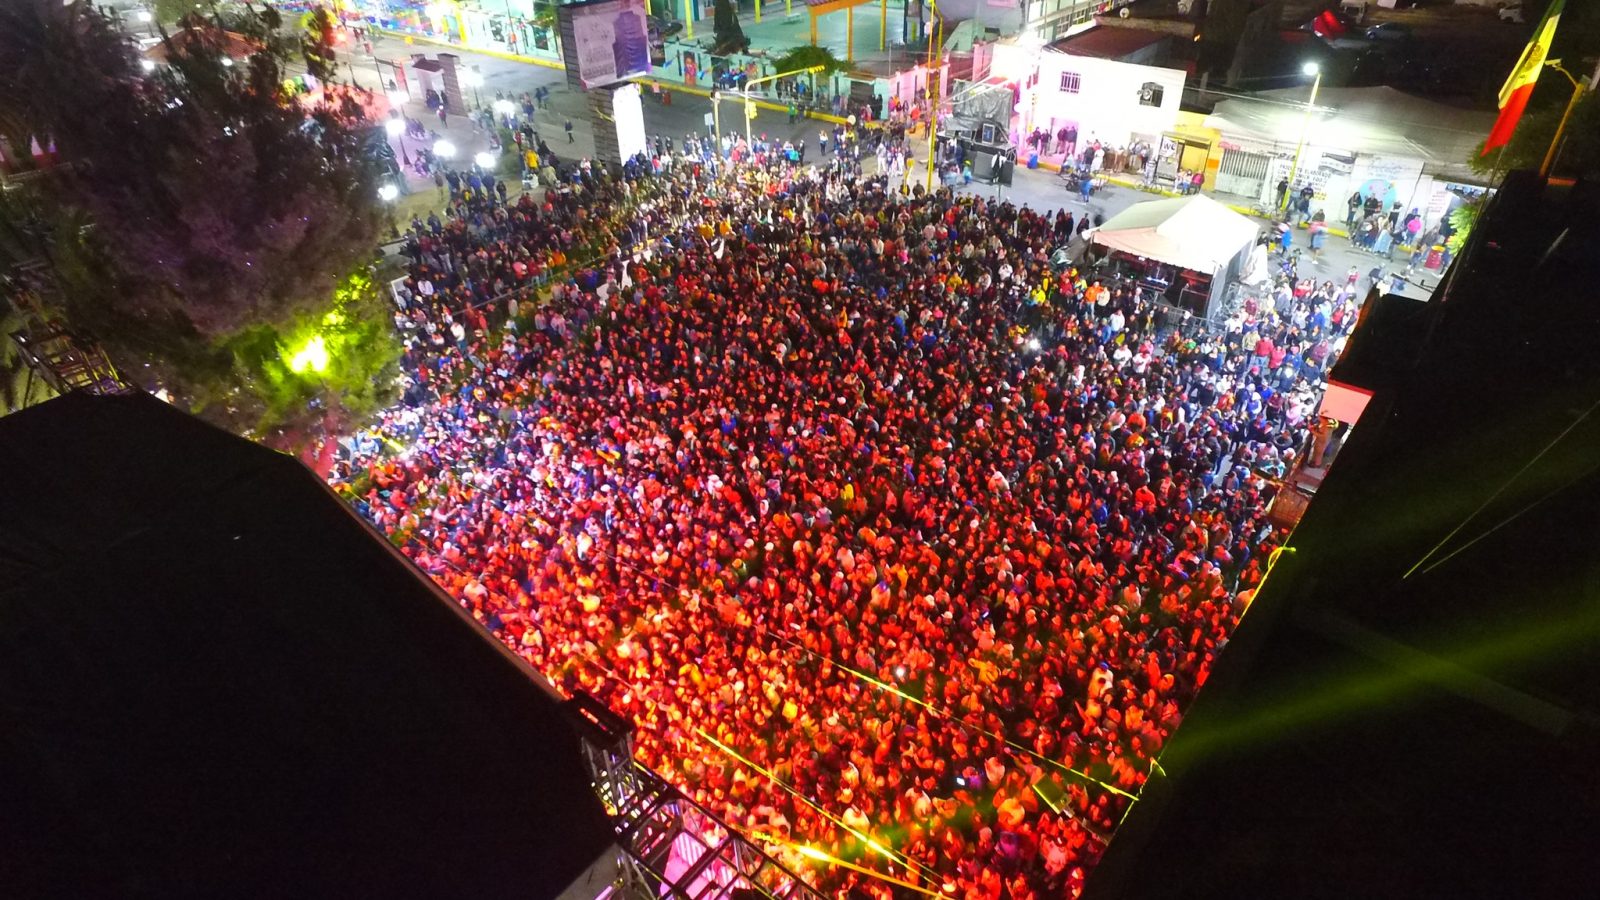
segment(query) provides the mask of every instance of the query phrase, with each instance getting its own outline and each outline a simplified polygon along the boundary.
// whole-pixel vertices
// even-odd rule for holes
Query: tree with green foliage
[[[1451,211],[1448,218],[1451,234],[1445,244],[1451,254],[1458,254],[1465,244],[1477,222],[1487,200],[1487,194],[1481,194],[1475,198],[1456,207]]]
[[[26,194],[0,211],[34,245],[7,254],[32,252],[49,263],[68,323],[100,340],[120,368],[148,388],[163,387],[184,404],[230,429],[282,444],[302,443],[321,428],[336,428],[375,411],[394,381],[398,354],[368,269],[386,214],[376,194],[379,175],[370,161],[360,104],[335,82],[325,21],[299,35],[282,33],[275,12],[247,8],[203,19],[193,15],[164,36],[165,65],[146,72],[133,47],[85,2],[19,0],[0,9],[0,64],[15,87],[0,98],[0,129],[13,149],[35,138],[54,149],[56,165],[24,186]],[[316,328],[327,328],[328,365],[290,370],[286,362]],[[294,88],[289,62],[298,57],[325,87],[314,107]],[[238,59],[241,44],[255,51]]]
[[[192,0],[152,0],[151,5],[151,10],[156,22],[165,25],[175,24],[185,17],[204,9],[203,5]]]
[[[1536,170],[1540,167],[1556,133],[1570,95],[1556,103],[1553,93],[1545,93],[1546,103],[1525,112],[1510,140],[1504,147],[1483,156],[1480,142],[1469,162],[1474,170],[1486,175],[1498,176],[1510,171],[1526,169]],[[1584,175],[1593,176],[1600,171],[1600,92],[1589,92],[1582,97],[1573,111],[1564,133],[1563,140],[1552,174],[1575,176]],[[1551,72],[1544,78],[1570,92],[1571,87],[1565,78]],[[1538,90],[1546,90],[1542,81]]]
[[[851,67],[849,62],[839,59],[826,47],[806,45],[791,48],[775,59],[773,63],[777,71],[791,71],[819,67],[827,74],[848,71]]]
[[[714,45],[712,53],[718,55],[747,52],[750,42],[743,32],[733,0],[715,0],[714,9]]]
[[[810,45],[803,45],[787,50],[773,61],[774,72],[788,72],[813,69],[809,76],[810,96],[817,97],[817,76],[829,77],[835,73],[849,71],[851,63],[838,59],[828,48]]]

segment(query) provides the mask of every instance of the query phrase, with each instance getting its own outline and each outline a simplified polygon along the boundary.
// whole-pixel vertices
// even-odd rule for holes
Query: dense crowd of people
[[[470,185],[442,219],[413,222],[399,324],[408,334],[408,398],[336,468],[335,483],[476,618],[568,692],[588,691],[637,724],[638,757],[834,894],[891,897],[903,888],[801,855],[800,845],[947,895],[976,898],[1074,897],[1247,605],[1281,536],[1264,518],[1274,476],[1292,466],[1320,382],[1354,320],[1352,287],[1288,285],[1241,304],[1219,328],[1170,328],[1134,286],[1053,266],[1051,253],[1074,232],[1073,219],[947,192],[895,191],[840,164],[821,172],[781,153],[712,171],[700,160],[656,153],[613,176],[597,166],[565,174],[558,187],[511,201]]]

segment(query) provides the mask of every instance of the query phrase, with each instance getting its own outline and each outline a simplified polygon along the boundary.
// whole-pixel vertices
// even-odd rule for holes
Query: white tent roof
[[[1466,163],[1477,143],[1487,136],[1496,114],[1460,109],[1384,87],[1323,87],[1306,133],[1306,145],[1369,155],[1422,159],[1428,171],[1467,174]],[[1224,140],[1244,138],[1293,150],[1306,121],[1306,87],[1261,92],[1255,98],[1231,98],[1218,102],[1205,124],[1222,132]]]
[[[1093,232],[1092,241],[1102,246],[1199,272],[1214,274],[1228,265],[1240,252],[1256,240],[1259,230],[1254,221],[1203,195],[1137,203],[1118,214]]]

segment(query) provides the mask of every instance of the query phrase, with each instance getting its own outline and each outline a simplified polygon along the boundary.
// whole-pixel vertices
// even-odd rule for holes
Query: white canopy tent
[[[1305,88],[1264,91],[1252,98],[1232,98],[1219,101],[1204,124],[1221,132],[1225,140],[1244,140],[1292,151],[1304,129],[1307,147],[1336,148],[1355,154],[1422,160],[1424,172],[1459,178],[1471,178],[1467,161],[1493,125],[1495,113],[1465,110],[1410,95],[1386,86],[1372,87],[1323,87],[1308,124]]]
[[[1129,207],[1092,232],[1091,243],[1113,250],[1155,261],[1211,277],[1211,291],[1202,314],[1210,315],[1230,277],[1238,276],[1246,265],[1260,231],[1256,222],[1203,195],[1142,202]]]

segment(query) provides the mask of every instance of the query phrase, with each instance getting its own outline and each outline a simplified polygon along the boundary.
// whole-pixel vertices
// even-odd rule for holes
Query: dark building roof
[[[1509,179],[1420,321],[1413,309],[1380,308],[1357,329],[1343,376],[1376,391],[1297,531],[1161,761],[1165,774],[1154,777],[1088,883],[1088,899],[1185,897],[1600,897],[1600,726],[1600,351],[1600,303],[1600,184],[1550,185],[1524,174]],[[1398,355],[1387,363],[1374,358],[1374,344]],[[1396,335],[1415,336],[1402,350]]]
[[[444,896],[551,898],[563,891],[612,845],[611,826],[585,772],[574,731],[552,693],[296,461],[215,429],[148,396],[95,397],[72,394],[0,420],[0,739],[0,891],[9,897]]]
[[[1052,49],[1080,56],[1086,56],[1126,62],[1151,46],[1169,42],[1174,35],[1161,31],[1100,25],[1076,35],[1059,40],[1051,44]]]

